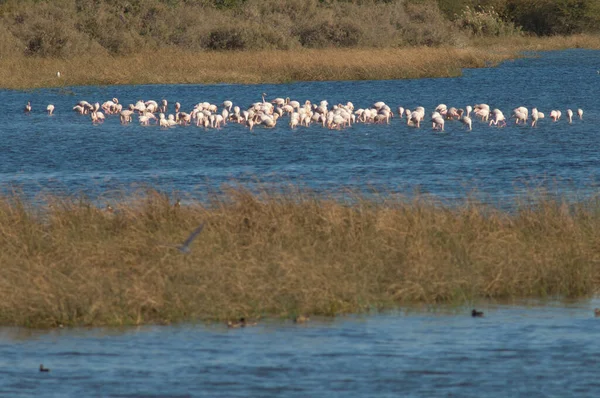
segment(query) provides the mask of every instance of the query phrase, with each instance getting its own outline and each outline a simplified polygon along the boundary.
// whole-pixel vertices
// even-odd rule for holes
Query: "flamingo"
[[[567,111],[566,112],[569,123],[570,124],[572,124],[573,112],[571,109],[567,109]]]
[[[524,115],[524,120],[522,119],[524,123],[526,123],[528,118],[528,109],[525,107],[521,106],[513,110],[514,113],[518,113],[522,114],[523,117]]]
[[[32,109],[32,107],[30,101],[28,101],[24,108],[24,112],[26,113],[30,113]]]
[[[373,104],[374,109],[375,107],[378,110],[382,108],[387,105],[382,101],[379,101]]]
[[[286,102],[285,99],[281,98],[276,98],[272,101],[270,101],[274,104],[276,104],[276,105],[281,107],[281,106],[285,105]]]
[[[447,120],[452,120],[459,117],[458,112],[458,110],[454,107],[450,107],[447,111],[445,116]]]
[[[289,124],[292,129],[296,128],[298,126],[299,122],[299,114],[297,113],[293,113],[290,118],[290,122]]]
[[[55,108],[55,107],[53,104],[49,104],[46,109],[48,114],[48,115],[52,115]]]
[[[146,126],[150,124],[150,120],[152,119],[156,120],[156,116],[153,114],[149,112],[145,112],[145,113],[139,116],[139,120],[140,124]]]
[[[580,107],[577,111],[578,117],[579,115],[580,120],[582,120],[583,116],[583,111]]]
[[[162,127],[170,127],[169,123],[165,117],[165,115],[164,113],[160,113],[159,116],[159,126]]]
[[[96,109],[90,115],[91,119],[93,123],[100,123],[104,121],[105,119],[105,118],[104,114]]]
[[[134,106],[134,110],[140,113],[143,113],[146,109],[146,105],[144,101],[138,100]]]
[[[436,111],[432,115],[431,119],[432,123],[432,127],[435,131],[436,130],[444,131],[444,127],[445,123],[444,119],[440,113]]]
[[[496,127],[497,126],[501,123],[502,124],[498,127],[502,127],[506,126],[506,119],[502,111],[496,108],[492,111],[493,117],[492,115],[492,120],[488,123],[490,127],[493,123]]]
[[[459,116],[459,120],[463,125],[467,126],[469,131],[472,131],[472,119],[467,115],[469,114],[464,114],[464,110],[463,109],[459,109],[458,112]]]
[[[558,112],[560,111],[555,110],[551,110],[550,114],[550,118],[555,122],[558,120],[559,116]]]
[[[538,119],[543,119],[545,118],[545,114],[542,112],[538,112]]]
[[[519,124],[520,120],[521,121],[525,124],[527,120],[527,115],[517,109],[515,109],[512,117],[510,118],[515,118],[516,120],[515,124]]]
[[[131,109],[127,109],[120,112],[120,121],[122,124],[126,124],[132,121],[132,116],[134,112],[135,111]]]
[[[539,113],[537,109],[538,108],[533,108],[531,113],[532,119],[532,127],[535,127],[539,118]]]
[[[413,111],[407,119],[407,124],[410,125],[416,125],[417,128],[420,128],[420,122],[422,119],[422,115],[419,113],[421,112]]]
[[[489,107],[487,108],[475,108],[477,109],[473,112],[478,116],[481,117],[482,121],[486,121],[486,123],[489,119],[489,113],[490,115]]]
[[[465,107],[466,111],[466,117],[470,117],[470,113],[472,112],[473,108],[469,105],[468,105]]]
[[[445,115],[447,111],[447,105],[443,104],[439,104],[435,109],[435,111],[441,114],[441,115]]]

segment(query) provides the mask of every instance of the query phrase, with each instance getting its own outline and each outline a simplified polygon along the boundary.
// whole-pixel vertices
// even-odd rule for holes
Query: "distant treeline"
[[[190,50],[242,50],[347,47],[387,47],[463,45],[475,37],[493,37],[529,34],[540,35],[564,35],[596,32],[600,26],[600,0],[321,0],[40,0],[0,0],[0,58],[22,54],[30,56],[71,57],[87,53],[120,54],[174,47]]]

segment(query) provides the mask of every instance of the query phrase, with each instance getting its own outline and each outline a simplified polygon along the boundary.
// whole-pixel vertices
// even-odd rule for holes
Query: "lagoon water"
[[[466,70],[460,78],[393,81],[319,82],[272,85],[179,85],[96,87],[66,87],[28,92],[0,90],[0,187],[3,191],[18,188],[27,195],[84,193],[94,198],[103,198],[144,185],[197,198],[231,180],[248,185],[257,180],[270,184],[295,183],[320,191],[371,188],[408,194],[416,190],[447,199],[461,199],[474,188],[487,201],[502,204],[539,185],[581,198],[595,194],[600,165],[600,73],[600,51],[570,50],[542,54],[504,63],[497,68]],[[62,329],[51,332],[0,328],[0,396],[107,396],[124,397],[253,396],[328,396],[361,397],[422,396],[493,397],[520,396],[536,397],[597,396],[600,391],[596,365],[600,320],[593,317],[594,299],[570,304],[487,306],[485,319],[471,319],[466,308],[437,314],[425,311],[313,320],[305,326],[277,320],[264,321],[254,328],[229,330],[223,325],[188,325],[126,329]],[[219,131],[184,126],[166,130],[153,126],[121,125],[115,116],[98,126],[70,110],[80,99],[99,103],[117,96],[124,105],[140,99],[179,101],[185,111],[202,100],[220,104],[226,98],[243,107],[259,100],[263,91],[271,98],[282,96],[303,101],[353,102],[358,109],[381,99],[393,108],[425,106],[428,114],[439,102],[458,107],[485,102],[509,115],[516,106],[536,107],[547,115],[538,128],[510,125],[499,130],[476,121],[472,132],[466,132],[458,122],[448,123],[446,133],[432,132],[429,122],[417,130],[395,117],[389,125],[357,125],[342,131],[332,131],[316,126],[291,130],[284,119],[272,130],[258,128],[253,132],[232,123]],[[584,108],[584,120],[551,122],[550,109]],[[35,110],[29,116],[22,113],[22,106],[30,99]],[[56,106],[56,116],[48,117],[43,111],[49,102]],[[37,371],[40,362],[52,369],[48,374]]]
[[[469,311],[396,313],[329,319],[313,319],[308,324],[297,325],[289,321],[265,321],[254,327],[229,329],[223,324],[211,325],[150,326],[122,330],[100,329],[64,329],[48,332],[8,329],[0,330],[0,395],[10,397],[76,397],[87,396],[120,397],[394,397],[597,397],[600,390],[597,361],[600,350],[597,337],[600,332],[600,318],[593,317],[593,301],[588,303],[535,306],[485,306],[485,318],[471,318]],[[51,369],[47,374],[38,371],[39,363]]]
[[[25,92],[0,90],[0,121],[0,187],[5,190],[17,188],[29,194],[48,193],[85,193],[93,197],[106,197],[117,191],[129,191],[145,184],[167,192],[179,191],[185,196],[199,197],[227,182],[250,184],[257,180],[269,184],[291,183],[329,192],[347,188],[359,189],[372,188],[387,192],[411,193],[417,191],[448,199],[462,198],[474,190],[486,202],[503,203],[529,189],[543,187],[582,196],[595,191],[600,162],[598,123],[600,119],[600,52],[591,50],[555,51],[507,62],[496,68],[465,70],[463,77],[451,78],[385,81],[333,82],[307,82],[273,85],[178,85],[83,87],[66,87]],[[243,126],[231,124],[220,130],[206,130],[195,127],[179,127],[165,130],[154,126],[142,127],[135,122],[123,127],[115,115],[100,125],[92,125],[90,118],[75,114],[71,109],[78,101],[101,102],[117,97],[125,105],[143,99],[179,101],[183,110],[190,111],[194,104],[204,101],[219,104],[228,99],[243,108],[261,99],[263,91],[270,98],[281,97],[316,102],[325,99],[331,104],[353,102],[356,108],[371,106],[376,101],[384,101],[395,110],[399,106],[413,109],[420,104],[426,108],[426,121],[421,129],[409,128],[403,119],[394,118],[390,125],[359,124],[342,131],[324,129],[320,126],[291,130],[285,118],[273,129],[257,128],[251,133]],[[470,134],[457,122],[448,122],[446,133],[432,132],[428,116],[439,102],[462,109],[468,104],[487,103],[502,110],[507,118],[517,106],[536,107],[547,115],[537,128],[510,123],[507,128],[494,128],[476,120]],[[584,110],[584,118],[568,125],[565,115],[567,108]],[[548,118],[552,109],[562,110],[563,118],[555,124]],[[49,102],[56,106],[56,115],[48,118],[44,109]],[[29,99],[33,105],[33,114],[25,115],[21,109]]]

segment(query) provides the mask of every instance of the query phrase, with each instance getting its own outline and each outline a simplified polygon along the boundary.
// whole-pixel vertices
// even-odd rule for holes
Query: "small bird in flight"
[[[179,251],[185,254],[187,254],[191,252],[190,246],[191,244],[194,240],[202,231],[204,227],[204,223],[202,223],[202,224],[192,231],[188,238],[180,245],[176,246]]]

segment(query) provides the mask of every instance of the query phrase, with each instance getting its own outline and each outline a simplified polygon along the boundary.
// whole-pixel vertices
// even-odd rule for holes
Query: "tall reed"
[[[365,48],[343,49],[304,49],[284,51],[275,50],[253,51],[229,51],[195,52],[177,49],[166,49],[155,52],[142,52],[123,56],[91,55],[68,59],[16,56],[0,57],[0,88],[23,89],[84,85],[154,84],[196,83],[237,83],[244,84],[277,83],[297,81],[356,80],[373,80],[459,76],[462,68],[477,68],[495,65],[503,61],[521,56],[522,51],[535,51],[571,48],[600,48],[600,36],[577,35],[568,37],[536,38],[531,37],[507,38],[475,38],[468,47],[423,47],[392,49]],[[59,70],[62,77],[56,77]]]
[[[394,307],[415,303],[463,303],[480,299],[507,299],[537,297],[582,297],[595,293],[600,283],[600,204],[596,199],[574,204],[543,196],[509,214],[470,200],[453,208],[426,198],[409,199],[391,195],[374,196],[350,195],[346,201],[292,187],[284,191],[251,192],[242,187],[233,187],[200,202],[191,200],[176,208],[173,199],[154,191],[112,202],[113,214],[83,198],[45,197],[43,206],[14,195],[0,197],[0,324],[45,327],[61,325],[116,325],[269,316],[286,317],[301,313],[330,315]],[[169,245],[180,242],[201,222],[206,226],[187,256]]]

